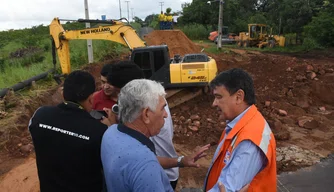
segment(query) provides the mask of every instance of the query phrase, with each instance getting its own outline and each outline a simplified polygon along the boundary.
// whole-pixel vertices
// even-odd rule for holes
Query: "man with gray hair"
[[[184,156],[178,156],[175,149],[173,145],[173,124],[168,105],[167,101],[165,108],[168,117],[165,120],[164,126],[161,129],[159,134],[149,138],[153,143],[155,147],[157,157],[160,164],[164,169],[169,179],[171,185],[173,189],[175,189],[178,181],[179,175],[179,167],[199,167],[197,160],[207,155],[203,152],[209,148],[209,145],[197,148],[194,153]],[[112,86],[119,89],[123,88],[127,83],[135,79],[144,79],[145,75],[138,65],[130,61],[121,61],[111,65],[111,70],[107,77],[108,83]],[[107,110],[109,119],[112,124],[116,124],[117,122],[115,115],[111,110]]]
[[[119,109],[119,114],[122,124],[113,124],[105,133],[102,140],[101,153],[102,162],[108,191],[173,191],[168,178],[158,161],[155,154],[155,146],[149,138],[158,134],[163,126],[167,114],[165,108],[166,104],[164,87],[159,83],[151,80],[143,79],[138,79],[130,82],[121,89],[118,99]]]

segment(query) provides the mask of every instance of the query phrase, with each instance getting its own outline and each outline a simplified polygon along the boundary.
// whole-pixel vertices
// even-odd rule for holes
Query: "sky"
[[[33,26],[44,25],[48,25],[54,17],[58,17],[61,19],[71,19],[75,20],[81,18],[85,18],[84,0],[0,0],[0,31],[12,29],[18,29],[29,28]],[[131,8],[133,8],[133,15],[143,19],[150,14],[156,14],[160,13],[161,9],[159,2],[163,2],[163,10],[165,11],[167,7],[172,8],[172,11],[182,11],[181,4],[185,2],[190,2],[193,0],[161,0],[157,1],[151,0],[129,0],[129,14],[131,20],[132,12]],[[101,15],[106,15],[107,19],[120,19],[119,0],[88,0],[89,16],[90,19],[101,19]],[[128,16],[126,0],[121,0],[122,17],[127,17]]]

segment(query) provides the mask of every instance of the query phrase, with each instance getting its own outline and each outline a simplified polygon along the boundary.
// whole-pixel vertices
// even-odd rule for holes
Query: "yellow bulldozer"
[[[285,45],[285,38],[284,36],[276,35],[272,35],[272,28],[269,28],[267,25],[263,24],[248,24],[248,32],[241,32],[239,33],[239,37],[237,41],[237,45],[240,47],[257,47],[262,48],[267,47],[272,48],[276,46],[284,47]]]

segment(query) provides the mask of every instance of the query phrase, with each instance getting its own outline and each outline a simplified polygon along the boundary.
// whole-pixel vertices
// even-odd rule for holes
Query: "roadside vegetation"
[[[53,68],[51,49],[51,39],[49,35],[49,30],[48,26],[40,25],[29,29],[4,31],[0,32],[0,39],[2,39],[0,46],[0,89],[9,87],[21,81],[23,81]],[[93,41],[94,61],[97,62],[102,61],[106,59],[110,59],[115,57],[119,57],[122,53],[128,50],[120,44],[109,41],[95,40]],[[88,63],[87,46],[86,40],[78,40],[74,41],[70,41],[70,45],[71,65],[72,69],[77,69],[82,65]],[[76,23],[70,23],[63,25],[65,29],[80,29],[84,27],[82,24]],[[57,69],[60,72],[59,62],[57,60]]]

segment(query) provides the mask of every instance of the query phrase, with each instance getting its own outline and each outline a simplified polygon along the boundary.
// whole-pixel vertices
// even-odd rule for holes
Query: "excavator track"
[[[195,88],[174,89],[170,89],[166,90],[167,95],[166,97],[168,104],[169,108],[172,108],[177,106],[181,104],[194,98],[199,95],[206,91],[202,91],[206,89],[203,88],[200,88],[197,87]]]

